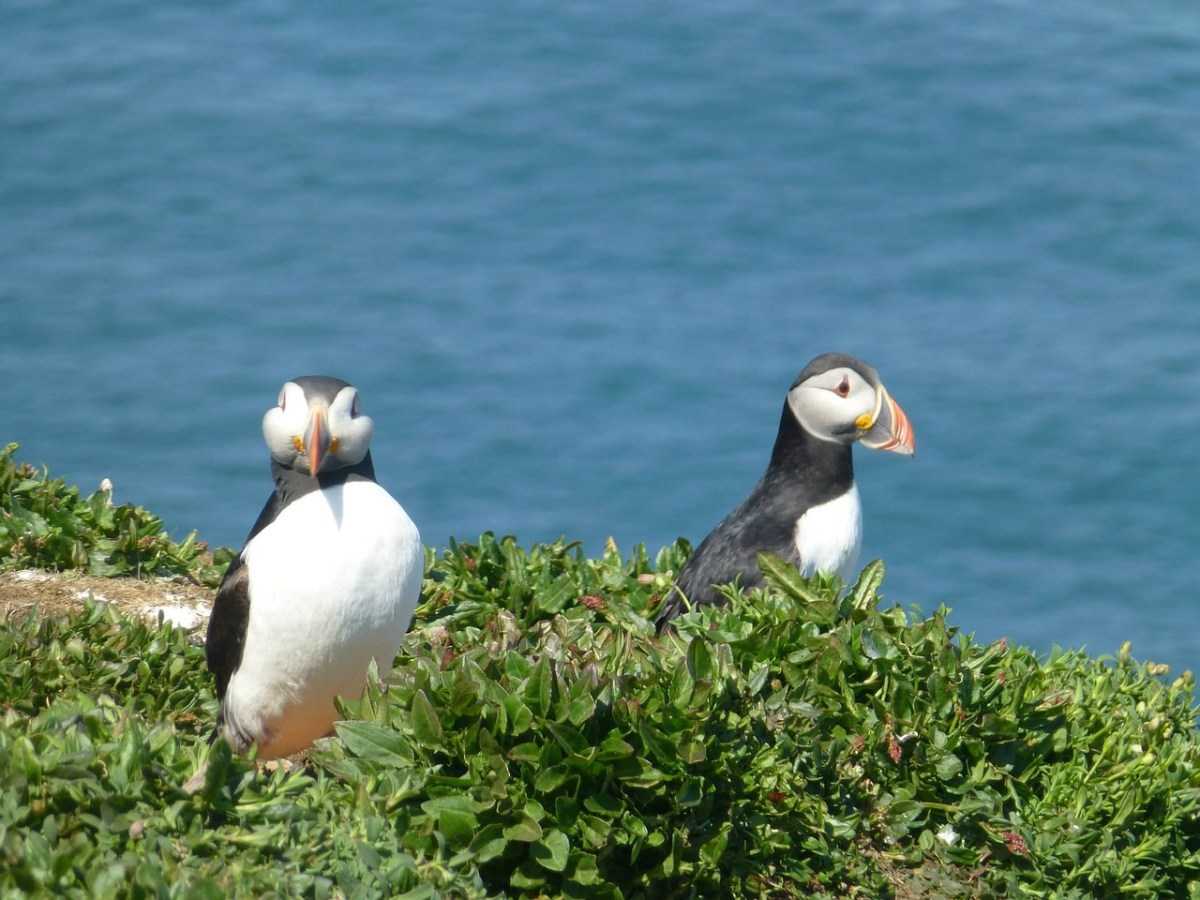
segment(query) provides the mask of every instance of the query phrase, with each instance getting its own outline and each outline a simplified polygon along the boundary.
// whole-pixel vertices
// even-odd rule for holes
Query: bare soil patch
[[[215,591],[181,578],[148,579],[97,577],[74,572],[59,572],[28,569],[0,573],[0,622],[14,616],[19,618],[34,610],[42,615],[64,615],[80,608],[89,598],[96,602],[110,604],[126,614],[152,621],[164,619],[181,628],[202,634],[210,613]]]

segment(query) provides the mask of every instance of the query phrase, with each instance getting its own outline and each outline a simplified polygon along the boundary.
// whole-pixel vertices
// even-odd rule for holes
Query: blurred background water
[[[856,454],[867,519],[864,558],[885,557],[890,601],[955,607],[954,622],[980,636],[1111,652],[1130,638],[1137,656],[1197,666],[1200,394],[1200,19],[1186,2],[964,2],[589,4],[526,2],[466,11],[444,4],[362,4],[336,9],[258,0],[198,7],[167,3],[75,4],[7,1],[0,4],[0,373],[4,385],[0,439],[21,441],[20,455],[90,489],[109,475],[119,498],[159,511],[177,536],[194,527],[213,543],[239,544],[270,489],[259,420],[285,378],[318,371],[354,380],[376,422],[376,469],[434,546],[490,528],[528,542],[567,534],[597,552],[609,534],[623,547],[700,538],[749,490],[766,464],[785,389],[810,356],[837,348],[871,361],[915,423],[918,458]]]

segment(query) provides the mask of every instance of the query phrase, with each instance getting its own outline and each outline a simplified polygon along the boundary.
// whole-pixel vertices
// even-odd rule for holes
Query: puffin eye
[[[286,409],[286,390],[281,390],[281,391],[277,400],[277,405],[280,409],[282,411]]]
[[[354,418],[359,415],[358,394],[355,394],[352,404],[351,413],[351,417]]]
[[[835,389],[836,393],[843,398],[847,397],[850,392],[850,384],[847,376],[843,376],[842,380]]]

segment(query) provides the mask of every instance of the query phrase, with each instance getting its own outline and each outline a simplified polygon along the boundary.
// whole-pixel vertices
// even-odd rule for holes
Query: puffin
[[[914,432],[906,414],[887,391],[874,368],[851,355],[828,352],[816,357],[799,373],[786,394],[776,440],[766,471],[747,498],[711,531],[685,563],[656,619],[659,632],[689,607],[723,602],[715,587],[739,580],[743,589],[759,585],[764,579],[756,561],[759,552],[770,552],[792,562],[806,577],[818,572],[839,575],[846,582],[852,577],[861,547],[862,515],[858,489],[854,478],[852,452],[853,444],[910,456],[915,452]]]
[[[386,675],[399,649],[419,598],[425,556],[419,532],[402,506],[376,481],[370,449],[374,421],[360,411],[358,390],[350,383],[330,376],[303,376],[287,381],[261,423],[275,487],[219,586],[207,630],[206,661],[215,681],[220,707],[213,739],[223,737],[237,753],[257,745],[260,760],[292,755],[329,733],[337,716],[333,698],[360,696],[372,658]]]

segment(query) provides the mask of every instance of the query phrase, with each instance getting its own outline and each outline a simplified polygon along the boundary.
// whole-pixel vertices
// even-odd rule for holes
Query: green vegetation
[[[201,649],[169,626],[152,628],[92,605],[70,619],[13,619],[0,633],[0,893],[155,897],[261,895],[456,897],[857,896],[1200,897],[1200,758],[1190,673],[1168,682],[1158,666],[1067,652],[1042,660],[1020,647],[978,644],[947,624],[945,609],[923,618],[880,603],[881,564],[873,563],[848,592],[764,557],[771,586],[680,618],[677,636],[658,640],[648,619],[688,551],[682,542],[649,559],[641,547],[624,559],[613,546],[595,560],[565,541],[528,548],[487,534],[429,557],[423,606],[386,688],[376,683],[298,769],[268,771],[206,743],[216,706]],[[184,786],[206,760],[203,784]]]
[[[194,531],[181,543],[171,541],[160,520],[141,507],[129,505],[111,506],[109,495],[100,490],[84,498],[76,486],[67,485],[62,479],[51,479],[46,471],[12,460],[19,445],[11,442],[0,453],[0,568],[34,567],[55,570],[80,570],[96,576],[159,576],[182,575],[198,583],[216,587],[230,558],[228,550],[211,556]]]

